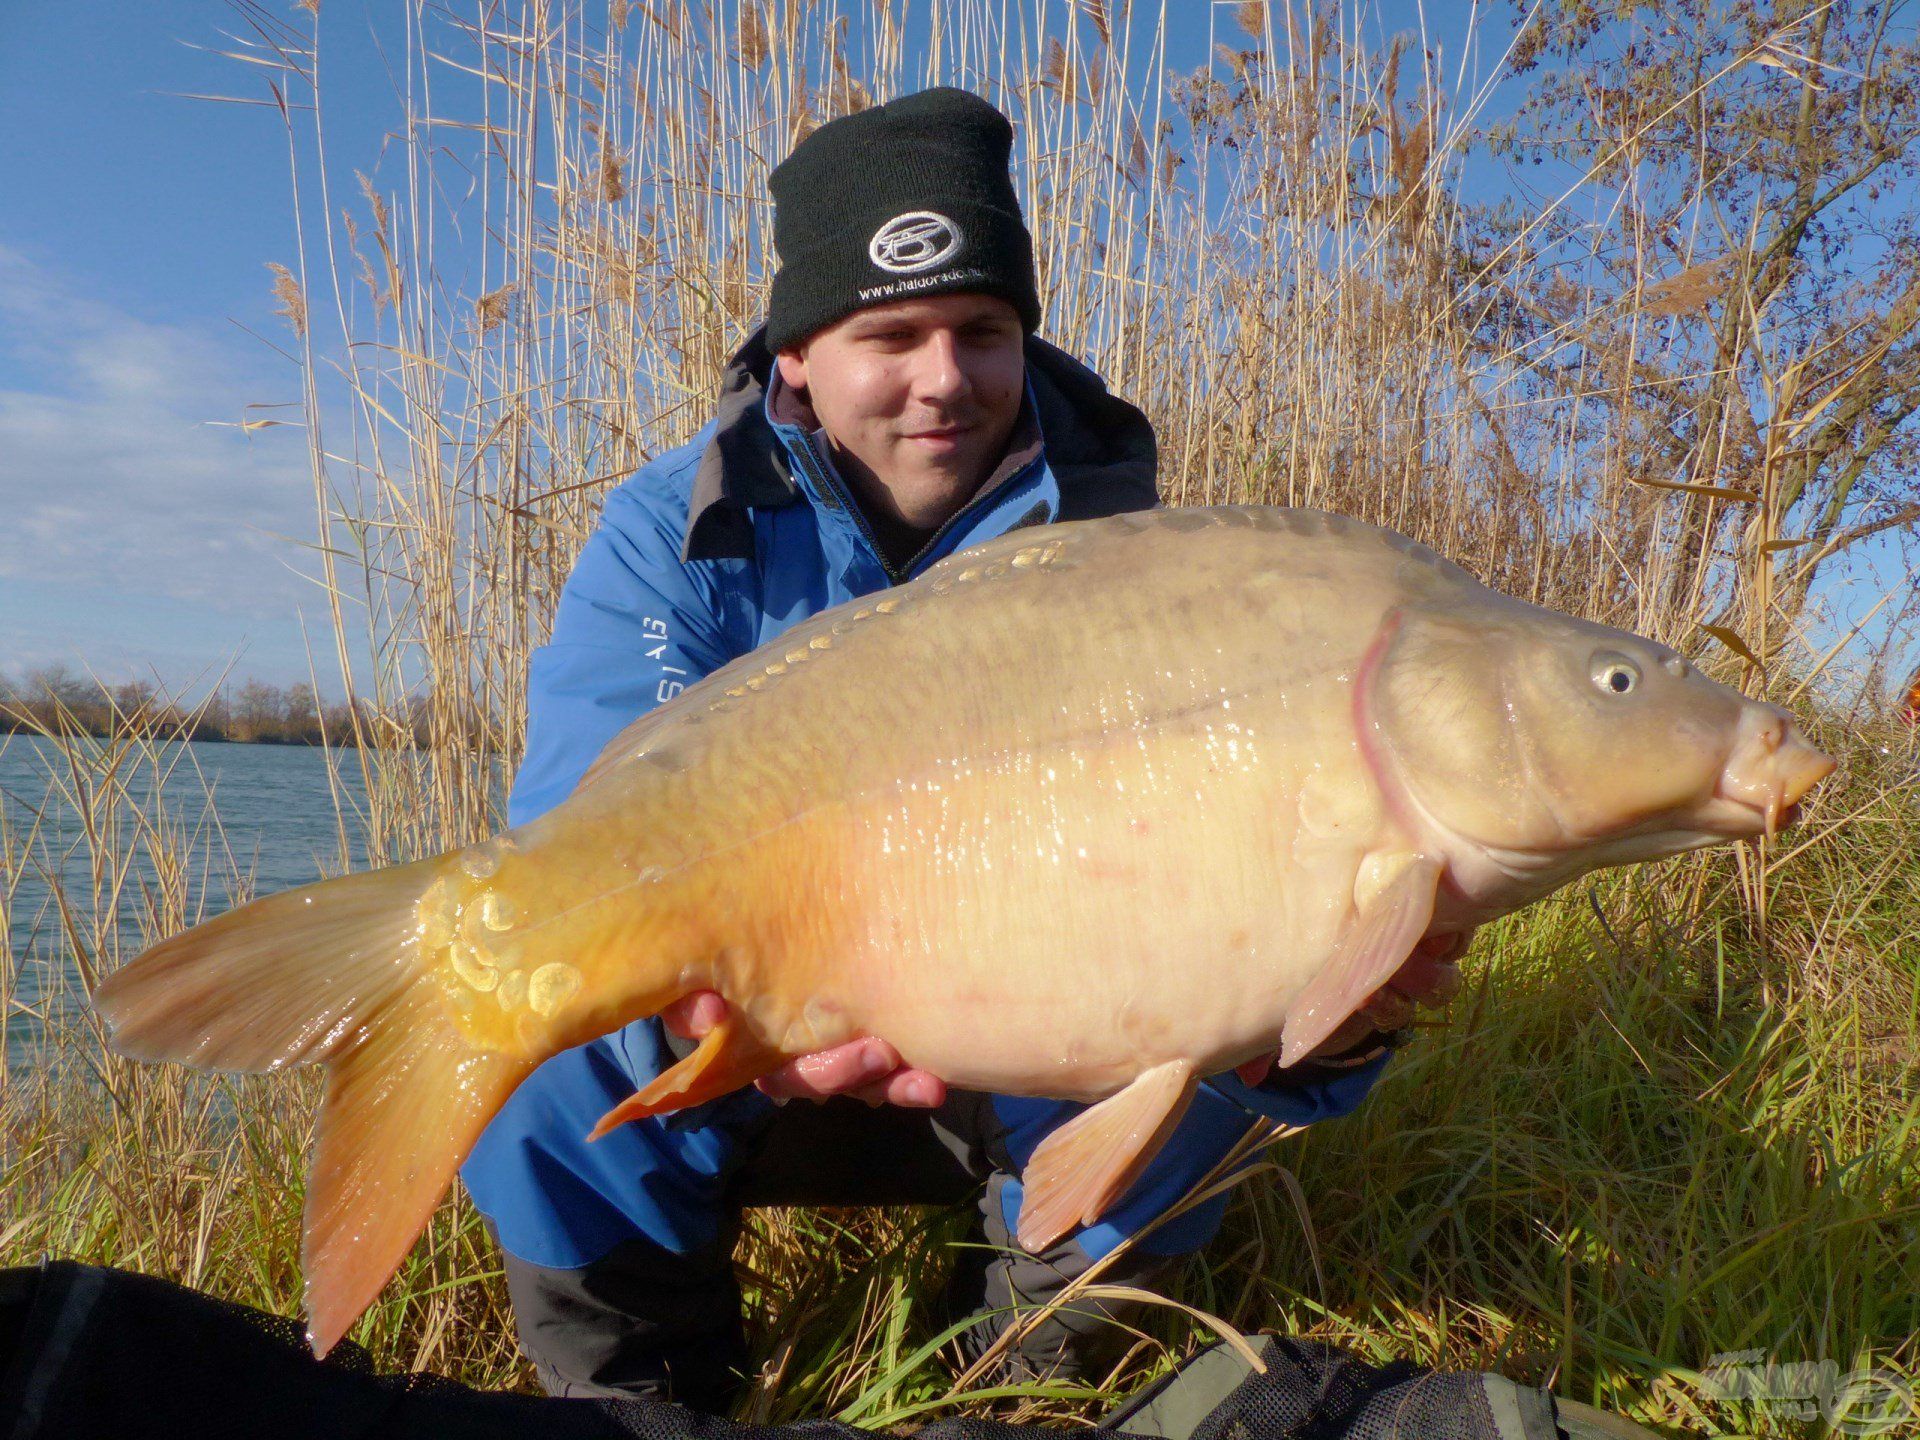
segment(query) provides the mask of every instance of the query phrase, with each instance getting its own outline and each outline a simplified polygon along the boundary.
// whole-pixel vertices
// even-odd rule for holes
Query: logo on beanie
[[[895,274],[916,274],[930,269],[953,257],[961,247],[962,237],[959,227],[950,218],[931,211],[914,211],[894,217],[876,231],[869,244],[869,256],[874,266]]]

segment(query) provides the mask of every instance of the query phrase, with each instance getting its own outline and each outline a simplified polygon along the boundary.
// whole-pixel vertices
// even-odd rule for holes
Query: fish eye
[[[1636,689],[1641,678],[1639,669],[1633,662],[1616,652],[1600,651],[1592,659],[1590,674],[1594,684],[1607,693],[1624,696]]]

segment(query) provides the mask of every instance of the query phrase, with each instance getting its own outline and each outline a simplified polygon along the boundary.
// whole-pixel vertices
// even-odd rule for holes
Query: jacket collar
[[[1152,427],[1140,410],[1109,392],[1100,377],[1058,348],[1031,335],[1025,345],[1027,375],[1039,436],[1016,437],[1014,448],[1026,452],[1037,437],[1044,436],[1044,454],[1061,491],[1061,519],[1079,519],[1150,507],[1156,503],[1156,451]],[[723,377],[712,433],[695,469],[682,560],[754,557],[752,509],[786,505],[801,498],[784,445],[765,411],[773,360],[762,330],[756,330],[730,361]]]

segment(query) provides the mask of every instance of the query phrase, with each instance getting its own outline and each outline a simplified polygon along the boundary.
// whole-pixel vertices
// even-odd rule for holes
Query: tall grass
[[[760,316],[771,259],[765,171],[811,125],[930,82],[969,84],[1010,113],[1052,339],[1089,360],[1155,419],[1170,503],[1273,502],[1341,509],[1423,538],[1515,594],[1672,640],[1747,651],[1731,678],[1812,711],[1850,768],[1782,843],[1602,879],[1502,924],[1480,944],[1469,991],[1354,1118],[1285,1141],[1239,1194],[1225,1235],[1169,1292],[1241,1328],[1269,1324],[1333,1336],[1375,1355],[1495,1368],[1689,1430],[1792,1429],[1779,1415],[1719,1404],[1697,1382],[1712,1353],[1750,1348],[1920,1376],[1920,1141],[1912,1099],[1920,1048],[1920,851],[1911,732],[1869,722],[1840,731],[1848,696],[1812,680],[1829,657],[1772,590],[1780,512],[1648,483],[1628,437],[1598,429],[1582,397],[1643,386],[1668,333],[1584,280],[1566,239],[1475,254],[1465,152],[1480,102],[1411,52],[1376,44],[1361,10],[935,1],[927,6],[614,0],[607,9],[531,0],[462,12],[411,5],[393,53],[399,145],[342,191],[320,21],[239,4],[240,55],[275,72],[292,158],[300,243],[275,283],[298,342],[318,528],[313,558],[334,605],[334,658],[352,704],[374,861],[402,860],[490,833],[525,724],[525,667],[608,487],[700,427],[726,359]],[[8,955],[0,996],[39,995],[57,1061],[8,1077],[0,1103],[0,1262],[56,1253],[140,1266],[283,1312],[297,1304],[297,1223],[309,1090],[128,1067],[105,1053],[90,1019],[58,998],[150,939],[194,918],[172,891],[103,883],[60,898],[39,943]],[[763,1371],[749,1408],[770,1418],[833,1410],[883,1424],[963,1400],[979,1384],[935,1338],[928,1310],[960,1216],[771,1213],[752,1226],[740,1253]],[[356,1334],[390,1364],[437,1368],[486,1385],[524,1384],[494,1255],[471,1209],[456,1196]],[[132,777],[170,762],[158,736],[61,743],[81,841],[0,796],[0,878],[50,868],[51,846],[97,846],[100,872],[178,875],[224,854],[150,808]],[[1574,346],[1557,397],[1517,360],[1540,335],[1511,323],[1516,297],[1627,326],[1632,363],[1611,368]],[[1832,396],[1792,362],[1757,353],[1770,467]],[[1156,1311],[1108,1391],[1192,1340],[1194,1320]],[[1175,26],[1220,26],[1209,73],[1168,73]],[[1650,316],[1679,305],[1653,239],[1640,238]],[[1590,175],[1552,205],[1558,220],[1613,199]],[[1015,1413],[1064,1413],[1057,1393],[1004,1399]]]

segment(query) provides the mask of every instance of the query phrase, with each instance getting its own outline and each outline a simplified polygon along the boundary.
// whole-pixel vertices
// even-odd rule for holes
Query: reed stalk
[[[1689,479],[1648,468],[1658,397],[1698,378],[1696,316],[1742,315],[1754,276],[1710,259],[1673,269],[1630,173],[1598,163],[1532,211],[1490,230],[1472,195],[1486,94],[1350,7],[782,0],[495,0],[460,12],[411,2],[394,55],[398,146],[349,185],[329,127],[326,27],[311,8],[288,21],[243,2],[237,53],[277,74],[301,230],[274,284],[298,343],[316,515],[314,566],[325,587],[362,811],[339,802],[375,864],[416,857],[492,833],[524,732],[526,666],[608,490],[702,426],[726,361],[760,317],[773,257],[765,172],[812,125],[933,82],[973,86],[1009,113],[1053,341],[1086,359],[1155,420],[1168,502],[1302,504],[1355,514],[1424,540],[1515,595],[1663,638],[1803,712],[1849,768],[1779,844],[1609,876],[1501,924],[1480,945],[1469,990],[1352,1119],[1286,1139],[1238,1194],[1223,1239],[1179,1274],[1170,1293],[1232,1326],[1319,1333],[1378,1357],[1493,1368],[1689,1431],[1793,1433],[1789,1420],[1715,1400],[1700,1375],[1714,1351],[1753,1348],[1920,1378],[1920,1136],[1912,1100],[1920,1047],[1920,832],[1912,729],[1852,713],[1873,657],[1830,648],[1791,552],[1807,437],[1875,373],[1862,357],[1797,349],[1756,303],[1720,362],[1754,400],[1752,436],[1725,404],[1691,441]],[[104,742],[41,728],[45,796],[0,795],[0,917],[7,921],[0,1264],[56,1253],[144,1268],[284,1313],[297,1305],[297,1224],[311,1087],[135,1068],[105,1053],[80,991],[143,944],[247,893],[209,796],[191,817],[155,796],[192,753],[132,719]],[[739,1251],[763,1372],[746,1408],[757,1419],[836,1411],[887,1424],[955,1405],[1075,1417],[1195,1341],[1192,1317],[1164,1311],[1105,1383],[988,1398],[927,1318],[961,1216],[768,1212]],[[383,1362],[524,1387],[496,1257],[469,1204],[456,1195],[356,1334]],[[1202,24],[1213,58],[1198,70],[1170,67]],[[32,875],[46,899],[24,916],[17,898]]]

